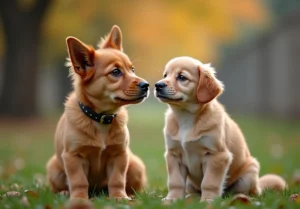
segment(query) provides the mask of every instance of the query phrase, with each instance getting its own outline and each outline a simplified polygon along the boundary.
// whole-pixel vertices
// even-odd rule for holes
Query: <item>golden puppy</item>
[[[251,155],[243,135],[237,124],[229,117],[224,108],[216,99],[223,92],[223,84],[215,78],[215,70],[207,64],[203,64],[199,61],[189,57],[178,57],[168,62],[165,68],[164,74],[164,78],[155,84],[155,96],[161,101],[168,104],[169,108],[166,114],[164,131],[166,150],[165,157],[168,173],[168,194],[165,200],[183,198],[185,194],[198,194],[202,201],[212,201],[213,199],[222,195],[224,191],[229,191],[235,193],[242,193],[255,195],[259,195],[263,189],[267,187],[281,190],[285,188],[285,182],[281,177],[268,175],[263,178],[260,183],[259,176],[260,165],[258,161]]]
[[[86,45],[74,37],[67,37],[67,43],[69,58],[70,73],[72,77],[74,90],[68,98],[65,104],[65,110],[58,123],[54,139],[55,145],[55,154],[47,163],[47,176],[52,192],[70,191],[70,199],[80,198],[88,199],[88,191],[92,192],[107,188],[110,197],[129,199],[128,195],[133,194],[134,191],[140,191],[146,183],[145,167],[142,161],[136,156],[132,154],[129,148],[129,132],[127,126],[128,115],[124,105],[140,103],[148,96],[148,83],[143,79],[137,76],[134,71],[134,66],[122,49],[122,36],[119,28],[114,26],[107,37],[100,42],[98,50]]]

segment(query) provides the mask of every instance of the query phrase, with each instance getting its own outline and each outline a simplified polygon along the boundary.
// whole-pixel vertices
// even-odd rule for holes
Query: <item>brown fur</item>
[[[145,167],[142,161],[129,150],[129,132],[127,126],[128,115],[124,105],[142,102],[148,93],[142,90],[136,85],[146,81],[134,75],[132,63],[129,58],[122,51],[122,37],[120,29],[115,25],[108,36],[103,40],[100,48],[96,50],[92,47],[86,45],[77,39],[72,37],[67,38],[67,44],[69,52],[69,60],[68,64],[73,82],[74,90],[67,99],[65,106],[65,110],[58,123],[54,138],[55,150],[55,154],[50,159],[47,164],[47,177],[49,181],[51,190],[54,192],[70,191],[70,198],[73,199],[81,198],[88,199],[88,191],[96,191],[107,188],[110,197],[115,198],[124,198],[128,199],[128,195],[134,194],[134,191],[140,191],[146,185],[146,174]],[[117,114],[112,124],[107,125],[101,124],[87,117],[80,109],[78,105],[78,100],[98,113]],[[118,67],[123,72],[122,76],[117,77],[113,76],[111,72]]]
[[[164,131],[166,148],[165,156],[168,173],[168,187],[169,191],[165,200],[183,198],[185,194],[198,194],[202,201],[211,201],[215,198],[222,195],[224,191],[257,195],[261,194],[262,189],[268,188],[282,190],[286,187],[286,183],[281,177],[274,175],[268,175],[259,180],[259,174],[260,166],[258,161],[251,155],[243,135],[239,127],[230,117],[226,112],[224,108],[216,99],[223,91],[223,84],[215,78],[215,70],[208,65],[189,57],[181,57],[171,60],[166,66],[164,74],[165,78],[159,81],[156,85],[156,90],[155,95],[163,102],[168,104],[169,108],[166,114]],[[161,83],[167,84],[163,90],[158,88]],[[181,78],[183,75],[186,79]]]

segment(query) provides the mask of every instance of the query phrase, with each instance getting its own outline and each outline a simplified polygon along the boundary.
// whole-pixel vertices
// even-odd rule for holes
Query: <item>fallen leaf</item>
[[[277,208],[280,209],[284,209],[285,207],[286,206],[282,203],[280,203]]]
[[[38,196],[38,194],[34,191],[30,190],[26,190],[24,191],[27,197],[32,197],[36,199]]]
[[[293,202],[300,203],[300,198],[299,194],[292,194],[289,198],[289,200]]]
[[[21,195],[20,192],[14,191],[9,191],[7,192],[1,196],[5,197],[19,197]]]
[[[236,204],[237,203],[241,203],[245,205],[247,205],[251,203],[251,198],[246,195],[242,194],[238,194],[236,195],[235,195],[229,203],[230,206],[231,204],[231,206]]]

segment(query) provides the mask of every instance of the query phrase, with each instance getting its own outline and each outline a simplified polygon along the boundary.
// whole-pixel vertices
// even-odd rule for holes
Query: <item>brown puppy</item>
[[[127,126],[128,115],[124,105],[140,103],[148,96],[148,83],[143,79],[135,75],[133,64],[122,49],[122,36],[119,28],[114,26],[108,36],[102,40],[97,50],[90,46],[86,45],[74,37],[67,37],[67,44],[70,60],[67,64],[70,68],[70,73],[72,77],[74,90],[68,98],[65,104],[65,110],[59,121],[54,138],[55,146],[55,154],[47,163],[47,175],[52,192],[70,191],[70,199],[80,198],[87,199],[89,191],[93,192],[108,187],[109,197],[128,199],[128,195],[141,190],[146,182],[146,175],[144,163],[136,156],[132,154],[129,148],[129,132]]]
[[[166,114],[164,131],[166,150],[165,157],[168,173],[168,194],[165,200],[183,198],[185,194],[198,194],[202,201],[212,201],[214,198],[222,195],[224,191],[229,191],[235,193],[241,193],[259,195],[264,188],[284,189],[286,185],[284,180],[278,176],[266,175],[260,182],[259,175],[260,166],[258,161],[251,155],[243,135],[237,124],[229,117],[224,108],[216,99],[223,92],[223,86],[221,82],[215,78],[215,71],[207,64],[203,64],[199,61],[189,57],[178,57],[168,62],[165,68],[164,74],[164,78],[155,84],[155,96],[163,102],[168,104],[169,108]]]

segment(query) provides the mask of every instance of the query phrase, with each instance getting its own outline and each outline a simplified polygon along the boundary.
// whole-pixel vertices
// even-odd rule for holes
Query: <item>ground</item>
[[[23,122],[14,120],[10,121],[4,120],[0,121],[0,208],[64,208],[68,198],[61,195],[53,195],[45,183],[45,164],[53,152],[53,136],[56,124],[59,118],[59,114],[53,114],[43,119]],[[244,133],[251,151],[261,164],[261,174],[270,173],[275,173],[284,177],[289,184],[289,190],[279,193],[267,191],[260,197],[254,197],[249,204],[235,204],[230,208],[300,208],[300,197],[294,201],[290,201],[290,194],[300,194],[300,188],[295,181],[300,181],[300,155],[299,151],[300,137],[300,122],[265,119],[260,119],[256,117],[242,116],[234,116]],[[128,107],[130,116],[129,127],[131,138],[131,147],[134,152],[143,159],[147,167],[149,186],[144,192],[137,195],[135,201],[117,203],[113,200],[108,200],[105,196],[94,197],[93,202],[95,208],[104,208],[108,209],[117,208],[215,208],[228,208],[231,203],[233,197],[229,196],[217,199],[210,207],[196,200],[184,200],[176,202],[170,205],[162,204],[161,199],[167,194],[166,183],[166,170],[163,156],[164,150],[164,142],[162,132],[166,105],[146,101],[144,104]],[[7,191],[17,191],[18,197],[4,197]]]

